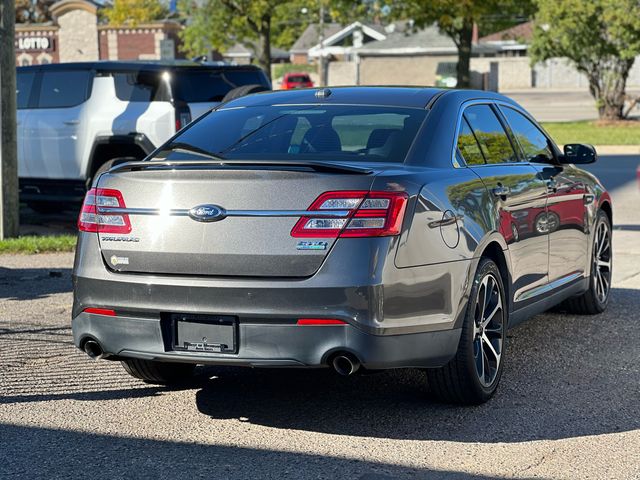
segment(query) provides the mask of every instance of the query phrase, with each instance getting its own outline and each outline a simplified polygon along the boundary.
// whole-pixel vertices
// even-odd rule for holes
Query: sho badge
[[[300,241],[297,245],[297,250],[326,250],[328,243],[323,241]]]
[[[121,257],[115,255],[111,256],[110,261],[113,266],[122,265],[129,265],[129,258],[127,257]]]

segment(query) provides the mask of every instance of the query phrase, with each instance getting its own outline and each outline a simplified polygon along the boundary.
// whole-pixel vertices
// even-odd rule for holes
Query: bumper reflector
[[[297,325],[346,325],[347,322],[337,319],[315,318],[301,318],[297,320]]]
[[[82,312],[93,314],[108,316],[114,316],[116,315],[115,311],[111,309],[97,308],[85,308]]]

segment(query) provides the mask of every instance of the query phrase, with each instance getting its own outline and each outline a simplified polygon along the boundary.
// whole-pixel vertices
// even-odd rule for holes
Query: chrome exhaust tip
[[[104,352],[102,348],[99,343],[94,340],[89,340],[84,343],[83,350],[90,358],[94,360],[98,360],[104,357]]]
[[[340,375],[344,376],[348,376],[352,375],[358,371],[360,367],[360,363],[356,357],[348,353],[343,354],[339,354],[334,357],[332,361],[332,365],[335,371]]]

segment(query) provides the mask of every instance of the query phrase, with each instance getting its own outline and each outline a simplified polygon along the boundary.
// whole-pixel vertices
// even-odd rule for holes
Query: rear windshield
[[[269,86],[265,76],[261,71],[255,70],[243,70],[209,71],[178,71],[174,72],[172,81],[173,93],[174,98],[188,103],[207,102],[220,102],[229,91],[240,86],[255,84],[263,85],[268,88]]]
[[[292,75],[287,78],[288,83],[289,82],[296,83],[309,82],[309,77],[305,75]]]
[[[173,141],[191,145],[226,159],[271,160],[303,160],[383,162],[403,162],[426,114],[425,109],[372,106],[339,105],[331,106],[261,106],[223,109],[213,112],[194,124]]]

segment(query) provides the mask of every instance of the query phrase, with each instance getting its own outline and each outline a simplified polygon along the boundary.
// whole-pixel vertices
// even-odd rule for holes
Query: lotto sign
[[[17,41],[17,46],[18,50],[27,51],[47,51],[53,49],[53,39],[49,37],[20,37]]]

